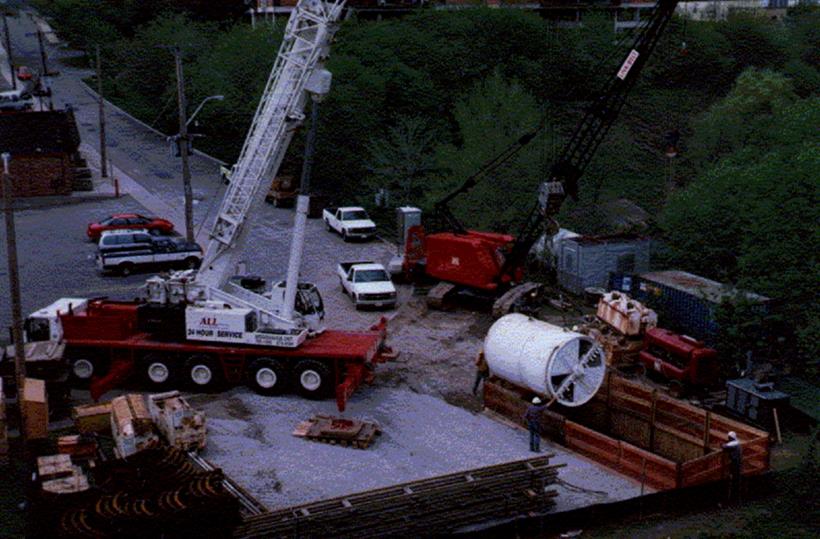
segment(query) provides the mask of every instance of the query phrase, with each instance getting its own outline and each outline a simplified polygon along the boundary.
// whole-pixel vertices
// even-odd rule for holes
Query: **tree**
[[[671,262],[685,269],[711,277],[736,283],[741,287],[774,298],[773,322],[795,336],[806,358],[818,353],[820,309],[816,302],[816,283],[820,281],[820,237],[817,233],[817,224],[820,220],[820,183],[816,180],[820,166],[820,139],[815,129],[820,123],[820,98],[811,98],[786,104],[772,98],[772,93],[752,85],[753,91],[740,91],[726,98],[700,119],[708,125],[732,124],[734,136],[745,143],[734,143],[715,164],[704,164],[704,172],[687,188],[671,197],[661,221],[671,251]]]
[[[695,165],[701,169],[718,161],[721,157],[743,149],[759,140],[766,140],[774,127],[780,121],[779,113],[797,99],[789,79],[781,74],[768,70],[749,68],[738,77],[732,89],[724,99],[715,104],[706,112],[696,117],[693,123],[694,136],[690,144],[691,155]]]
[[[476,85],[455,107],[454,115],[459,128],[460,145],[446,144],[439,147],[436,153],[436,160],[444,175],[440,181],[431,185],[424,203],[428,206],[462,184],[465,179],[479,170],[481,166],[511,144],[519,137],[539,124],[545,115],[531,95],[516,82],[508,80],[498,72]],[[453,211],[469,225],[481,229],[512,231],[525,217],[535,200],[538,186],[546,172],[546,161],[551,141],[548,136],[550,129],[544,129],[539,136],[522,149],[514,158],[484,176],[469,193],[453,202]]]
[[[418,200],[425,186],[424,180],[437,170],[432,153],[435,137],[424,120],[417,117],[399,119],[398,124],[389,128],[386,136],[372,139],[367,146],[370,157],[366,168],[374,175],[369,183],[375,189],[386,187],[399,195],[393,200],[397,204],[408,204]]]

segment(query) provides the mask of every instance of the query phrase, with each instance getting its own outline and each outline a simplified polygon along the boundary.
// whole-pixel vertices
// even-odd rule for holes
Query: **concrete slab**
[[[245,388],[238,388],[220,396],[196,395],[190,397],[191,404],[205,410],[208,418],[208,446],[202,455],[219,467],[271,509],[388,486],[394,484],[529,457],[527,433],[446,403],[434,397],[402,389],[370,387],[356,393],[345,416],[377,421],[384,432],[370,448],[362,450],[312,442],[291,435],[297,423],[317,413],[338,414],[332,401],[308,401],[294,396],[262,397]],[[554,462],[567,464],[558,475],[566,484],[558,487],[557,511],[633,497],[641,494],[639,484],[545,440],[541,450],[556,454]]]

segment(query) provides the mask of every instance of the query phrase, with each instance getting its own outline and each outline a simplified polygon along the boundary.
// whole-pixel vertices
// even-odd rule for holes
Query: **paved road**
[[[118,277],[101,277],[95,273],[92,262],[93,246],[85,241],[83,235],[87,222],[116,211],[137,211],[164,215],[182,206],[182,193],[178,159],[171,156],[164,137],[110,106],[107,115],[107,130],[110,149],[109,156],[114,166],[133,181],[133,196],[115,200],[20,212],[18,216],[18,228],[24,313],[67,295],[134,297],[145,276],[134,276],[124,280]],[[378,319],[380,313],[355,311],[347,297],[341,294],[335,271],[336,262],[347,260],[374,260],[386,263],[392,254],[392,247],[379,241],[363,244],[345,243],[337,236],[325,231],[320,221],[309,220],[301,279],[316,283],[325,299],[329,327],[342,328],[365,328]],[[293,212],[264,205],[249,225],[250,241],[246,261],[251,272],[272,280],[284,279],[287,267]],[[92,166],[100,161],[92,150],[98,147],[97,102],[81,82],[90,72],[58,64],[56,60],[70,53],[48,46],[50,68],[62,73],[51,81],[56,108],[70,103],[75,111],[85,152]],[[195,195],[201,202],[195,206],[195,222],[199,227],[213,218],[224,190],[217,173],[218,162],[195,154],[191,160]],[[17,65],[39,66],[39,52],[35,37],[25,35],[36,30],[35,21],[24,15],[9,20],[14,58]],[[0,306],[0,329],[10,325],[9,308],[5,300]],[[7,278],[4,273],[0,278],[0,298],[7,298]],[[400,298],[409,296],[409,289],[402,288]]]
[[[120,298],[132,298],[145,279],[144,275],[133,275],[127,278],[115,277],[104,277],[98,274],[94,262],[95,247],[84,235],[87,223],[119,209],[134,211],[143,209],[129,197],[60,206],[44,209],[17,211],[15,218],[23,310],[24,316],[37,308],[47,305],[60,297],[92,297],[105,295]],[[0,342],[8,341],[7,327],[11,326],[11,311],[9,297],[7,260],[5,254],[5,227],[0,227],[0,240],[3,246],[0,265]]]

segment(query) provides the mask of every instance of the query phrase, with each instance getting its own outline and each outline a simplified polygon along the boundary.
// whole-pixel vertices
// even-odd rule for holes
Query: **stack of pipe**
[[[334,537],[338,538],[413,537],[447,534],[463,527],[485,524],[493,521],[546,512],[553,504],[557,491],[546,488],[556,482],[560,465],[549,465],[551,454],[397,485],[275,511],[247,518],[234,532],[235,538],[270,537]]]

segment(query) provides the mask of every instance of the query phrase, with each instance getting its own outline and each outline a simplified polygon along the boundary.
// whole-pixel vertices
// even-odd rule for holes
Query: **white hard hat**
[[[536,396],[532,399],[532,403],[538,405],[536,404],[540,404],[542,402],[540,398]]]
[[[729,433],[728,431],[728,437],[732,439],[737,439],[737,435],[734,431],[730,431]]]

